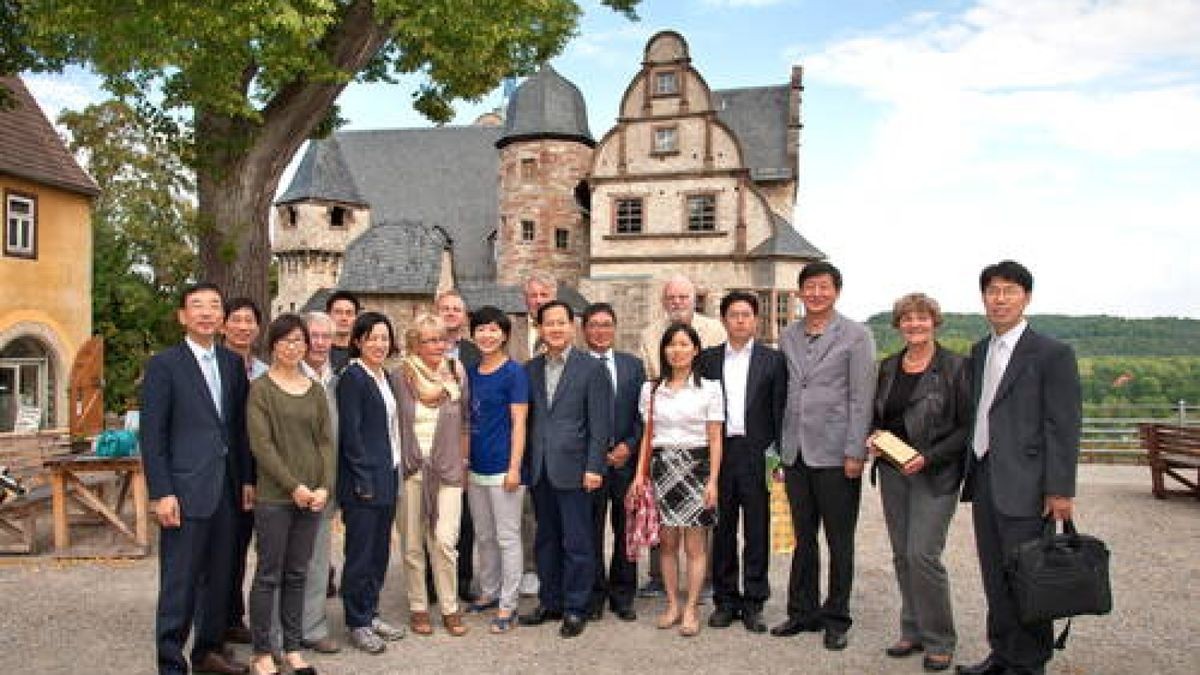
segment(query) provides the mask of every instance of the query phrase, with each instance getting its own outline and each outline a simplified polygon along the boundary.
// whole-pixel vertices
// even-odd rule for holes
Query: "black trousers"
[[[595,554],[593,550],[591,496],[581,488],[556,489],[544,475],[531,486],[537,518],[537,527],[534,545],[539,579],[539,601],[544,608],[583,617],[587,614],[594,576]]]
[[[769,596],[768,566],[769,562],[769,495],[766,483],[765,456],[762,451],[752,451],[744,437],[725,438],[721,469],[718,481],[718,520],[713,537],[712,567],[714,602],[717,607],[733,610],[760,610]],[[741,554],[742,582],[739,590],[739,570],[738,531],[739,519],[742,525],[744,544]]]
[[[396,511],[395,501],[387,505],[363,506],[347,502],[342,504],[342,515],[345,528],[344,559],[342,578],[342,595],[346,627],[350,629],[369,627],[378,613],[378,602],[388,568],[392,530]]]
[[[302,637],[304,597],[307,572],[322,514],[306,509],[301,509],[293,504],[260,503],[254,508],[257,562],[249,599],[249,614],[254,653],[263,654],[272,652],[271,636],[272,618],[278,612],[282,635],[283,652],[299,651]]]
[[[1053,628],[1051,621],[1025,626],[1019,620],[1014,594],[1003,568],[1006,554],[1021,543],[1042,536],[1043,522],[1041,517],[1013,517],[1002,514],[996,507],[990,479],[990,462],[986,459],[976,465],[975,488],[973,500],[973,524],[984,589],[987,600],[987,636],[993,657],[1012,669],[1036,671],[1052,658]]]
[[[595,581],[592,590],[592,607],[602,607],[606,600],[613,611],[632,608],[636,588],[637,574],[636,563],[627,560],[625,543],[626,531],[625,496],[633,477],[626,471],[610,469],[601,488],[591,493],[594,531],[593,543],[596,553]],[[610,562],[606,565],[604,560],[606,525],[606,519],[611,525],[613,536],[613,548]]]
[[[160,529],[160,586],[156,615],[156,635],[158,668],[160,674],[188,673],[188,666],[183,656],[183,648],[193,627],[196,633],[190,657],[194,663],[209,653],[221,649],[227,622],[232,547],[234,536],[234,500],[227,485],[214,512],[209,518],[183,518],[181,527]]]
[[[247,555],[254,530],[254,512],[241,510],[241,493],[235,496],[235,503],[233,519],[234,525],[234,533],[231,568],[230,594],[227,606],[228,610],[228,627],[246,626],[245,619],[247,606],[244,585]]]
[[[846,478],[843,467],[819,468],[807,467],[799,456],[794,465],[785,469],[785,483],[796,536],[796,545],[790,569],[787,608],[788,616],[805,621],[820,621],[828,630],[845,631],[852,625],[849,608],[854,568],[854,542],[863,480]],[[819,602],[820,555],[817,535],[818,527],[823,528],[829,553],[829,566],[827,595],[824,603]]]

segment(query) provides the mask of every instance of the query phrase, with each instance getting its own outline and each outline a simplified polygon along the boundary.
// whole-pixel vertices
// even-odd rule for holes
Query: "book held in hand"
[[[916,450],[891,432],[881,431],[874,436],[872,443],[879,451],[882,457],[897,468],[901,468],[909,462],[916,458],[919,454]]]

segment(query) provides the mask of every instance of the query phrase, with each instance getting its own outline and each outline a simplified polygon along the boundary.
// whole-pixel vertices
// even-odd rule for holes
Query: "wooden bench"
[[[1151,472],[1153,495],[1160,500],[1171,494],[1193,495],[1200,500],[1200,426],[1186,426],[1152,423],[1139,424],[1139,432],[1146,449]],[[1168,476],[1184,485],[1187,489],[1167,488],[1164,481]]]
[[[39,432],[35,433],[12,433],[0,434],[0,466],[8,467],[12,476],[18,479],[26,490],[24,495],[8,494],[4,502],[0,504],[0,553],[34,553],[36,549],[37,518],[41,513],[48,510],[52,495],[47,473],[42,465],[45,459],[55,453],[66,451],[66,438],[61,432]]]

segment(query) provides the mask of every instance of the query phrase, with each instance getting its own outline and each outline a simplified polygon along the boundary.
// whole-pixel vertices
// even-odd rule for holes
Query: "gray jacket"
[[[824,333],[814,340],[805,335],[803,320],[794,322],[785,329],[780,338],[780,348],[785,357],[788,371],[787,400],[784,413],[781,443],[781,459],[790,467],[801,453],[806,466],[818,468],[841,467],[846,457],[864,459],[866,455],[865,441],[872,418],[872,408],[875,385],[875,348],[872,336],[864,326],[835,312]]]

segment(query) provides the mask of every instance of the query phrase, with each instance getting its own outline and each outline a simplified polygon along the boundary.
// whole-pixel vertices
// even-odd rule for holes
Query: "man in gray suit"
[[[546,349],[526,365],[530,383],[530,410],[524,480],[532,493],[537,522],[534,544],[539,578],[539,605],[532,613],[520,616],[521,625],[535,625],[561,618],[560,636],[568,638],[578,636],[585,627],[595,573],[591,492],[602,486],[610,440],[613,390],[607,369],[601,361],[571,347],[574,336],[574,315],[569,305],[553,300],[538,309],[538,322]]]
[[[849,603],[853,573],[854,540],[861,493],[861,478],[866,452],[865,441],[871,421],[875,378],[874,344],[869,330],[839,314],[834,308],[842,287],[841,271],[828,262],[817,262],[804,267],[799,276],[799,288],[806,315],[786,328],[779,341],[788,369],[787,394],[781,438],[781,456],[785,469],[785,482],[797,540],[789,577],[786,621],[771,630],[773,636],[791,636],[803,631],[824,631],[824,646],[830,650],[845,649],[850,622]],[[826,601],[819,605],[819,575],[818,526],[823,527],[828,545],[830,572]]]
[[[991,652],[983,662],[970,666],[958,666],[957,671],[971,675],[1041,673],[1052,654],[1052,626],[1050,621],[1027,626],[1019,621],[1014,596],[1003,569],[1006,554],[1017,545],[1041,535],[1044,519],[1067,520],[1072,515],[1081,424],[1081,390],[1075,355],[1069,346],[1029,329],[1024,316],[1033,288],[1032,274],[1018,262],[1004,261],[984,268],[979,281],[991,333],[973,346],[971,353],[972,391],[976,409],[962,498],[973,503],[973,522],[987,605],[987,636]]]

